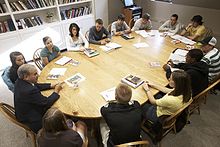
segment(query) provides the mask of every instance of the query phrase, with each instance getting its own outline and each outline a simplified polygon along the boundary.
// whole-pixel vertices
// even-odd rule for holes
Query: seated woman
[[[10,53],[10,60],[12,64],[12,66],[11,67],[7,67],[4,71],[2,75],[2,77],[4,81],[8,87],[13,93],[14,91],[14,87],[15,81],[16,81],[18,77],[17,72],[18,68],[25,63],[26,63],[25,59],[22,53],[21,53],[17,51]]]
[[[46,47],[42,49],[40,55],[42,59],[43,65],[45,66],[51,61],[55,58],[59,56],[60,54],[60,50],[57,46],[53,45],[52,39],[49,37],[47,36],[43,38],[43,42],[45,46]]]
[[[62,112],[56,108],[49,108],[45,114],[44,114],[42,122],[42,129],[38,132],[37,139],[38,145],[41,147],[86,147],[87,145],[86,129],[86,125],[85,124],[81,122],[77,122],[76,125],[70,120],[67,120]]]
[[[147,120],[151,121],[152,123],[156,123],[159,121],[159,117],[163,115],[171,115],[178,111],[181,107],[191,99],[191,89],[190,78],[188,74],[184,71],[182,70],[178,70],[173,72],[172,73],[169,82],[169,86],[173,88],[174,89],[171,89],[161,86],[151,83],[145,83],[143,86],[144,90],[145,90],[148,97],[150,103],[146,103],[143,107],[144,116],[145,116]],[[151,87],[159,90],[166,94],[166,95],[159,99],[155,99],[149,88],[150,87]]]
[[[81,32],[80,33],[80,29],[79,27],[76,23],[72,23],[71,25],[70,23],[69,30],[69,35],[66,39],[67,50],[74,51],[84,51],[84,49],[89,47],[89,43],[88,42]]]

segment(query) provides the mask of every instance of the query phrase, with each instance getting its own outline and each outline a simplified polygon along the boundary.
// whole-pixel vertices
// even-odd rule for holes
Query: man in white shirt
[[[111,28],[112,35],[116,35],[117,36],[130,33],[130,29],[128,25],[126,24],[125,20],[125,16],[122,14],[121,13],[118,17],[118,20],[112,23]]]
[[[148,30],[152,29],[152,24],[150,19],[150,15],[147,13],[146,13],[141,17],[143,18],[141,18],[136,21],[135,22],[134,27],[133,25],[132,31],[143,30]]]
[[[165,31],[176,34],[181,31],[181,26],[179,22],[176,20],[178,20],[178,16],[177,14],[173,14],[170,19],[171,20],[167,20],[163,25],[159,27],[159,31]]]
[[[216,77],[220,74],[220,51],[216,48],[215,47],[215,46],[217,42],[216,38],[215,38],[211,36],[210,36],[206,38],[199,42],[202,43],[202,50],[205,55],[204,56],[202,60],[202,61],[207,63],[209,66],[209,82],[213,82],[211,81],[217,78]]]

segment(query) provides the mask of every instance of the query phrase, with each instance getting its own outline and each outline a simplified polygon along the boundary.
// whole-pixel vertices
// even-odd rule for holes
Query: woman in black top
[[[73,122],[67,121],[64,115],[61,111],[56,108],[50,108],[44,115],[42,121],[42,128],[38,133],[37,140],[39,147],[85,147],[87,146],[86,137],[86,126],[81,122],[77,122],[76,125]]]
[[[23,54],[17,51],[10,53],[10,58],[12,65],[9,71],[9,77],[13,84],[14,84],[18,77],[17,72],[18,68],[25,63],[26,63],[25,59],[23,55]]]

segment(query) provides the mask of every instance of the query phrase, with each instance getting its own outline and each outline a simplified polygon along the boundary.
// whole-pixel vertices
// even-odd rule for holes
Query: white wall
[[[108,24],[108,0],[96,0],[94,1],[95,7],[94,6],[95,10],[95,18],[98,19],[96,18],[101,18],[103,20],[104,24],[104,26],[106,26],[107,28]]]
[[[159,22],[164,20],[169,19],[170,15],[174,14],[172,13],[177,13],[179,16],[179,21],[183,23],[183,24],[187,24],[189,23],[191,18],[195,15],[199,15],[203,16],[204,25],[212,29],[214,33],[214,36],[217,38],[218,42],[217,47],[220,48],[220,18],[220,10],[191,6],[182,5],[178,4],[170,4],[162,2],[153,2],[149,0],[141,0],[141,3],[138,5],[141,5],[143,7],[143,11],[151,14],[151,17],[154,22],[153,23],[155,29],[157,29],[158,28],[160,24]]]

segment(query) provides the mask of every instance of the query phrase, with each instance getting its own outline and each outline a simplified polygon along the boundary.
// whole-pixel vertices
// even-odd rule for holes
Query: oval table
[[[185,45],[181,43],[179,44],[173,44],[170,37],[162,37],[160,33],[155,30],[151,30],[155,35],[144,38],[134,32],[131,34],[135,37],[134,39],[126,40],[119,36],[113,36],[111,41],[122,45],[122,47],[118,49],[112,51],[108,53],[104,52],[98,45],[94,45],[90,44],[90,48],[98,50],[99,55],[91,58],[87,57],[84,53],[80,52],[68,52],[62,53],[62,55],[51,62],[43,69],[39,77],[39,82],[61,82],[75,74],[78,73],[82,74],[86,79],[79,84],[79,88],[75,89],[71,87],[64,83],[64,88],[60,92],[60,97],[58,101],[53,105],[61,110],[65,114],[83,118],[101,118],[100,108],[107,103],[104,98],[99,93],[118,85],[123,77],[129,74],[137,75],[138,76],[145,80],[149,80],[160,84],[165,86],[169,83],[165,76],[165,72],[162,68],[162,65],[167,62],[171,52],[176,48],[185,48]],[[145,92],[141,86],[137,87],[139,88],[133,89],[132,87],[132,99],[138,101],[141,105],[148,100]],[[51,69],[56,67],[57,68],[67,68],[65,75],[58,78],[58,80],[48,80],[47,77]],[[63,56],[67,56],[79,61],[80,63],[77,67],[70,64],[66,64],[63,66],[54,63]],[[148,47],[136,49],[132,44],[144,42],[149,45]],[[150,67],[149,63],[155,61],[160,62],[161,67]],[[47,96],[51,94],[53,90],[46,91],[41,92]],[[155,95],[158,91],[154,89],[150,89]]]

